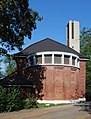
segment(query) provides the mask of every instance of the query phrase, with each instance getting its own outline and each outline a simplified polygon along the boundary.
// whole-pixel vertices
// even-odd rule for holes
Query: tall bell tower
[[[66,30],[66,40],[67,46],[75,50],[80,53],[80,26],[78,21],[72,21],[70,20],[67,25]]]

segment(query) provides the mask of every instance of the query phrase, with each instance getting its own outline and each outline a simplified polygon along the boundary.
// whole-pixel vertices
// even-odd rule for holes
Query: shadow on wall
[[[74,93],[70,96],[70,100],[73,100],[71,99],[75,100],[81,98],[85,98],[85,95],[83,91],[79,92],[79,90],[78,89],[74,89]]]
[[[46,78],[45,75],[46,68],[42,66],[38,65],[39,66],[32,66],[25,69],[23,73],[25,79],[26,77],[26,80],[31,81],[33,90],[32,94],[33,92],[34,94],[35,96],[36,94],[37,99],[43,100],[42,99],[44,95],[42,91],[43,89],[43,80]]]

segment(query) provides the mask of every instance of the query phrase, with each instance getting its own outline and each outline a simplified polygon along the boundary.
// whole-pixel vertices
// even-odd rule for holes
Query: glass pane
[[[40,55],[36,57],[36,63],[38,64],[42,64],[42,55]]]
[[[73,57],[72,58],[72,65],[75,65],[75,59],[77,58]]]
[[[31,57],[29,58],[30,62],[30,65],[33,65],[33,57]]]
[[[61,55],[54,55],[54,63],[57,64],[61,64]]]
[[[69,60],[70,56],[66,56],[65,54],[64,59],[64,64],[69,64]]]
[[[44,55],[45,59],[45,63],[52,63],[52,55]]]

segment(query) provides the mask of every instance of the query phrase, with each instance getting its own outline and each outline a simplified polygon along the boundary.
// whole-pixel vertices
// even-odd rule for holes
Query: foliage
[[[27,37],[30,39],[31,39],[32,30],[36,29],[36,21],[41,21],[42,19],[43,18],[39,17],[38,12],[34,11],[30,8],[29,7],[29,0],[0,0],[0,45],[1,43],[0,53],[5,54],[7,54],[7,51],[10,51],[16,49],[14,48],[18,48],[20,51],[22,48],[23,43],[24,45],[24,38]]]
[[[3,73],[1,66],[0,69],[0,81],[3,77],[4,79],[4,71]]]
[[[12,88],[8,91],[7,98],[7,103],[6,110],[8,111],[12,111],[22,109],[23,105],[22,97],[20,92],[18,88],[14,87]]]
[[[2,69],[1,65],[2,61],[1,57],[0,59],[0,79],[2,79],[4,75]]]
[[[85,28],[84,27],[81,33],[81,40],[80,38],[81,44],[81,53],[89,59],[88,63],[87,61],[86,70],[86,98],[87,100],[91,100],[91,29]]]
[[[86,28],[82,28],[84,29],[81,31],[81,40],[80,38],[81,42],[81,53],[85,56],[89,58],[91,58],[91,29]]]
[[[2,87],[0,87],[0,112],[9,111],[16,111],[24,108],[28,109],[33,108],[37,108],[38,106],[37,105],[37,101],[35,96],[34,95],[30,95],[29,93],[27,100],[26,98],[25,100],[21,93],[19,88],[17,87],[13,87],[6,89]]]
[[[28,109],[32,108],[36,108],[37,106],[37,101],[35,96],[30,94],[29,94],[27,99],[25,100],[25,104],[24,108]]]
[[[9,75],[16,70],[16,62],[11,58],[13,57],[8,57],[7,55],[4,59],[5,69],[5,76]]]
[[[6,110],[6,98],[7,98],[6,94],[6,90],[0,86],[0,112],[2,112]]]
[[[9,111],[11,111],[18,110],[23,108],[23,102],[22,97],[18,88],[14,87],[9,89],[9,90],[4,89],[6,88],[0,87],[0,112]]]

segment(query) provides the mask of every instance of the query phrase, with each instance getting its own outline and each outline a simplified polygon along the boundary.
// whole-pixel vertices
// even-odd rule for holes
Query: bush
[[[35,108],[39,107],[37,105],[37,101],[34,95],[29,94],[28,97],[24,102],[25,102],[25,106],[23,107],[26,109]]]
[[[0,112],[2,112],[6,111],[6,98],[7,100],[6,96],[7,98],[6,91],[6,90],[0,86]]]
[[[23,102],[21,94],[19,90],[19,88],[14,87],[12,88],[8,91],[7,97],[7,101],[6,110],[9,111],[13,111],[18,110],[23,108]]]
[[[88,88],[86,91],[86,101],[91,101],[91,88]]]
[[[23,98],[20,92],[19,88],[15,87],[10,88],[6,90],[5,88],[1,87],[0,88],[0,112],[9,111],[16,111],[24,108],[28,109],[32,108],[36,108],[37,106],[37,101],[35,96],[33,95],[31,95],[29,94],[27,99],[23,100]]]
[[[91,101],[91,76],[88,76],[87,74],[86,86],[86,99],[87,101]]]

